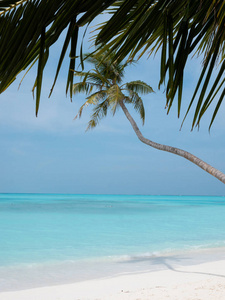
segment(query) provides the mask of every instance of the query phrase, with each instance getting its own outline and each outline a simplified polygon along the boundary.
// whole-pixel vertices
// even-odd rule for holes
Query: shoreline
[[[148,273],[152,273],[160,271],[164,271],[170,269],[178,269],[183,267],[196,266],[206,263],[210,263],[220,261],[225,261],[225,247],[218,247],[216,248],[185,249],[181,251],[171,252],[164,252],[152,254],[148,253],[144,253],[140,255],[122,256],[109,258],[105,258],[101,260],[94,260],[68,261],[45,263],[37,264],[39,263],[30,264],[0,267],[0,296],[2,292],[9,292],[54,286],[71,284],[94,280],[98,280],[116,277],[125,275],[131,275]]]
[[[116,300],[137,300],[135,299],[144,300],[164,300],[169,299],[174,300],[178,299],[187,300],[216,300],[221,300],[225,299],[225,260],[217,260],[215,261],[192,265],[181,266],[177,267],[172,265],[167,265],[167,269],[149,272],[145,272],[119,275],[106,278],[95,279],[69,284],[42,287],[18,291],[4,292],[0,294],[0,300],[39,300],[43,299],[54,300],[103,300],[107,299]]]

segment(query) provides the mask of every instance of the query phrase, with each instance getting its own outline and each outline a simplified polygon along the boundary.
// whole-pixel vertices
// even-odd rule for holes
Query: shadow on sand
[[[200,272],[196,272],[183,270],[181,269],[186,267],[184,266],[198,265],[203,263],[217,261],[212,258],[206,257],[208,258],[206,261],[204,254],[201,258],[200,255],[199,255],[193,258],[194,257],[185,256],[187,257],[177,255],[171,256],[155,256],[151,255],[153,256],[145,256],[141,257],[135,256],[131,257],[129,260],[121,262],[123,263],[132,264],[145,264],[148,269],[147,272],[152,271],[160,270],[164,270],[166,269],[181,273],[200,274],[208,276],[212,276],[225,278],[225,275],[212,273]]]

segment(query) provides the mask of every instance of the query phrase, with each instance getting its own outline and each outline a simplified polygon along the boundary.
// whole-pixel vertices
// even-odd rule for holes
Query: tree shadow
[[[209,276],[213,276],[218,277],[225,278],[225,275],[196,271],[188,271],[180,269],[180,268],[193,265],[198,265],[208,261],[203,259],[199,261],[194,261],[191,257],[175,256],[156,256],[150,255],[152,256],[146,256],[142,257],[134,256],[129,259],[130,260],[124,261],[122,262],[125,263],[144,263],[148,265],[145,265],[149,267],[152,266],[157,266],[157,268],[153,270],[149,270],[149,271],[153,271],[165,269],[180,273],[199,274]]]
[[[177,269],[170,264],[170,263],[166,261],[166,258],[163,263],[165,267],[168,267],[166,268],[175,272],[181,273],[192,274],[198,274],[210,276],[225,278],[225,275],[218,274],[212,273],[203,272],[195,271],[189,271]]]

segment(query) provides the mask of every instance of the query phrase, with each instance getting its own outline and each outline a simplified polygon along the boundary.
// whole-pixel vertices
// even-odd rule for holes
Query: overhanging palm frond
[[[109,11],[112,15],[111,19],[106,22],[105,26],[101,26],[96,42],[97,45],[107,44],[107,50],[116,51],[115,60],[121,61],[128,55],[132,59],[137,55],[142,55],[147,51],[154,52],[161,49],[161,61],[159,86],[165,82],[166,87],[167,105],[169,111],[176,98],[178,102],[178,116],[180,115],[185,67],[189,56],[196,53],[204,55],[203,69],[194,92],[193,97],[190,101],[192,107],[196,100],[196,108],[193,120],[193,126],[199,123],[205,111],[206,106],[203,104],[205,101],[209,104],[217,100],[213,96],[216,91],[219,99],[223,98],[224,90],[224,84],[221,84],[224,76],[225,38],[225,4],[224,0],[187,1],[185,0],[159,0],[144,1],[134,0],[126,0],[122,1],[117,1]],[[217,71],[216,80],[212,76],[213,72]],[[217,63],[221,64],[217,70]]]
[[[43,58],[50,48],[58,39],[62,32],[66,29],[67,33],[60,55],[52,88],[53,89],[67,51],[70,48],[70,59],[66,90],[70,92],[72,98],[73,76],[73,71],[75,68],[76,51],[79,32],[79,27],[89,24],[94,18],[114,2],[111,0],[98,0],[94,1],[90,0],[44,0],[4,1],[0,1],[0,93],[2,93],[15,79],[19,73],[29,67],[38,57],[39,65],[37,72],[36,99],[36,113],[38,112],[42,82],[42,76],[45,66],[43,63]]]

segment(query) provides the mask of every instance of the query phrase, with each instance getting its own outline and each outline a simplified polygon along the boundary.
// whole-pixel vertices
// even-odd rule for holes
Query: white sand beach
[[[108,300],[126,300],[178,300],[225,300],[225,260],[219,260],[214,262],[210,262],[188,266],[181,266],[177,268],[170,266],[165,270],[144,273],[128,274],[107,278],[91,280],[69,284],[50,286],[18,291],[12,291],[0,293],[0,300]]]

